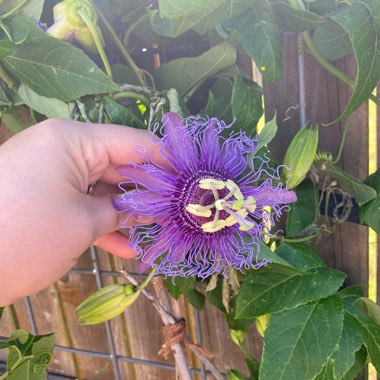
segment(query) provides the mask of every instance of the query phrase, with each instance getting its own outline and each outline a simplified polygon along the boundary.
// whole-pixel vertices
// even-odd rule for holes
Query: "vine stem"
[[[296,239],[286,238],[280,239],[284,242],[295,243],[299,243],[308,241],[320,236],[320,234],[319,233],[315,233],[317,234],[310,235],[300,238]]]
[[[3,15],[0,16],[0,19],[3,20],[11,16],[15,13],[26,4],[29,0],[25,0],[20,3],[14,8],[8,12]]]
[[[83,9],[79,9],[77,12],[85,23],[90,31],[91,34],[93,38],[97,49],[104,65],[107,75],[111,77],[112,79],[112,71],[106,54],[103,46],[103,42],[100,36],[99,30],[97,28],[93,21],[88,17],[86,13]]]
[[[304,41],[309,51],[319,63],[323,67],[332,74],[345,83],[352,89],[355,87],[355,81],[324,59],[314,46],[311,39],[310,34],[306,31],[301,34],[303,34]],[[368,98],[380,107],[380,99],[374,95],[372,93]]]
[[[157,293],[157,298],[147,291],[146,288],[141,289],[141,293],[151,302],[158,312],[162,321],[165,326],[173,324],[177,322],[172,314],[167,292],[162,280],[160,277],[155,277],[153,284]],[[194,353],[213,375],[218,380],[225,380],[225,378],[218,370],[215,366],[202,352],[196,345],[189,345],[190,350]],[[173,347],[175,354],[175,359],[178,366],[183,380],[192,380],[191,376],[185,355],[181,346],[178,342],[179,354],[177,357],[175,347]],[[139,282],[124,269],[119,271],[123,277],[127,279],[131,283],[136,286],[139,286]]]
[[[13,88],[15,83],[14,82],[13,80],[5,70],[1,64],[0,65],[0,78],[4,80],[4,81],[11,90]]]
[[[146,85],[142,72],[142,71],[135,63],[119,38],[116,34],[108,20],[94,3],[92,0],[91,3],[96,11],[100,18],[110,35],[116,46],[119,50],[135,74],[141,86],[145,87]]]
[[[343,149],[345,142],[348,130],[349,124],[349,119],[347,119],[344,125],[343,133],[341,141],[339,148],[338,154],[336,158],[332,163],[332,164],[336,164],[340,159],[343,151]]]

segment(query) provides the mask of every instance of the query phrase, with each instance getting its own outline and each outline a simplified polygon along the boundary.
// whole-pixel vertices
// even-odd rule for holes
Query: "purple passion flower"
[[[258,260],[260,241],[288,203],[296,201],[296,194],[271,183],[274,179],[279,183],[278,171],[269,168],[265,159],[257,158],[259,162],[257,171],[249,168],[250,154],[254,151],[257,140],[251,139],[243,132],[231,133],[228,138],[221,136],[229,126],[215,118],[207,120],[200,117],[191,117],[182,120],[176,113],[167,113],[163,119],[161,147],[161,153],[168,163],[164,166],[158,166],[147,157],[147,163],[130,165],[120,168],[120,173],[127,180],[120,184],[121,188],[132,184],[137,188],[133,191],[127,191],[114,202],[117,210],[127,214],[119,226],[129,228],[131,245],[136,251],[142,262],[140,269],[145,270],[148,266],[155,267],[158,274],[173,276],[197,276],[205,278],[215,273],[227,273],[232,267],[242,271],[251,267],[257,268],[265,264],[265,260]],[[155,224],[142,224],[131,228],[126,226],[133,220],[154,220]]]

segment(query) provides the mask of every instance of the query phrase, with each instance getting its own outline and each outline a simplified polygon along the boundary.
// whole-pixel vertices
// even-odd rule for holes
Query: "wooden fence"
[[[78,262],[77,268],[88,269],[89,274],[70,272],[56,284],[30,298],[39,334],[55,332],[57,345],[99,352],[109,352],[105,325],[85,326],[79,324],[74,314],[75,307],[96,289],[96,280],[92,272],[93,264],[90,254],[86,253]],[[271,86],[264,84],[266,116],[269,120],[277,110],[278,133],[270,148],[280,163],[290,141],[299,127],[299,77],[296,34],[289,34],[284,37],[284,59],[285,73],[283,79]],[[157,353],[162,343],[160,318],[146,299],[140,297],[136,303],[121,316],[111,322],[117,354],[163,363]],[[368,227],[346,223],[337,227],[334,234],[324,236],[317,246],[328,265],[341,269],[348,274],[347,284],[360,284],[367,292],[368,284]],[[318,124],[332,122],[342,111],[350,96],[349,89],[317,64],[312,57],[305,55],[306,105],[307,119]],[[222,371],[232,367],[247,372],[243,358],[238,349],[230,340],[228,329],[221,313],[208,304],[199,315],[204,347],[214,353],[214,362]],[[351,118],[347,139],[340,163],[342,168],[359,179],[364,179],[368,174],[368,104],[364,104]],[[109,359],[99,358],[56,350],[52,371],[81,379],[114,379],[112,364]],[[121,361],[119,366],[122,379],[138,380],[143,379],[159,380],[176,378],[174,370]],[[19,327],[32,331],[25,301],[21,300],[12,307],[7,308],[0,325],[0,336],[8,336],[12,330]],[[343,128],[342,123],[320,128],[320,149],[330,151],[336,156]],[[134,265],[100,252],[99,257],[101,271],[113,271],[124,265],[132,271]],[[181,311],[187,322],[189,336],[197,343],[195,312],[192,307],[181,301]],[[261,354],[261,338],[253,328],[246,345],[258,359]],[[353,77],[355,70],[355,62],[352,56],[336,62],[339,68]],[[102,274],[104,285],[117,281],[116,277]],[[2,126],[0,138],[4,140],[10,136],[9,132]],[[198,361],[189,354],[189,361],[192,366],[199,367]],[[4,359],[6,353],[0,351],[0,360]]]

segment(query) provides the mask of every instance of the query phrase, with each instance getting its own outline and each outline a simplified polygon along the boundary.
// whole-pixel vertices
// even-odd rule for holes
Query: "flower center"
[[[201,225],[202,231],[211,233],[216,232],[226,227],[232,226],[238,223],[240,230],[245,231],[252,229],[254,226],[254,222],[248,219],[248,211],[252,213],[256,210],[256,199],[252,196],[244,197],[240,189],[236,183],[229,179],[225,181],[212,178],[204,178],[199,181],[198,187],[203,190],[209,190],[213,200],[210,204],[206,205],[188,203],[186,207],[187,212],[198,217],[210,218],[212,214],[211,210],[215,209],[214,220],[206,222]],[[228,194],[221,198],[218,191],[223,191],[225,193],[227,188]],[[224,215],[229,215],[224,219],[220,219],[221,211],[225,211]]]

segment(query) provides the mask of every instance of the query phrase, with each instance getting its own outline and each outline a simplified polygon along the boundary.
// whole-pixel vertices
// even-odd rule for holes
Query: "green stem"
[[[339,70],[334,66],[324,59],[314,46],[311,39],[310,35],[306,30],[303,34],[303,38],[306,45],[309,51],[319,63],[323,67],[332,74],[345,83],[352,89],[355,87],[355,81],[345,74]],[[380,99],[375,96],[372,93],[368,98],[380,107]]]
[[[332,164],[336,164],[340,159],[342,154],[344,145],[346,138],[349,125],[349,119],[347,119],[344,125],[343,133],[339,148],[338,154],[336,158],[332,163]]]
[[[113,98],[115,100],[123,98],[131,98],[136,99],[141,101],[144,105],[149,106],[149,100],[144,96],[140,94],[135,94],[137,93],[127,91],[123,91],[123,92],[114,93]]]
[[[8,87],[11,89],[13,88],[15,84],[13,80],[5,70],[1,64],[0,65],[0,78],[4,80]]]
[[[1,20],[0,18],[0,27],[4,32],[8,38],[11,42],[14,42],[12,35],[9,29]]]
[[[120,40],[116,34],[108,20],[96,6],[93,1],[92,3],[93,6],[100,18],[110,35],[116,46],[119,50],[127,62],[134,72],[140,84],[145,87],[146,85],[141,69],[137,66]]]
[[[91,34],[93,38],[97,49],[102,60],[107,74],[112,78],[112,71],[106,54],[103,46],[103,42],[101,38],[98,30],[96,26],[83,9],[79,9],[77,12],[85,23],[90,31]]]
[[[153,279],[154,275],[157,271],[156,267],[155,269],[154,267],[152,270],[143,282],[138,285],[137,290],[141,290],[145,288],[150,282]]]
[[[284,242],[295,243],[299,243],[308,241],[320,236],[320,234],[318,233],[315,234],[306,236],[301,238],[295,239],[291,239],[283,238],[282,241]]]
[[[29,0],[25,0],[20,3],[14,8],[5,14],[0,16],[1,21],[2,20],[6,19],[6,18],[11,16],[15,13],[26,4]]]

